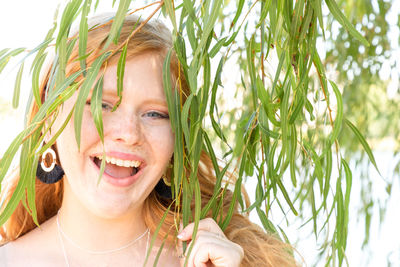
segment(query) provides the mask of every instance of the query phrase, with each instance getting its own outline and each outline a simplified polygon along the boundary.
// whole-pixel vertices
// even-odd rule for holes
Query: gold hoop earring
[[[162,178],[165,184],[166,185],[170,187],[171,187],[171,183],[172,182],[168,181],[166,174],[164,173],[162,176]]]

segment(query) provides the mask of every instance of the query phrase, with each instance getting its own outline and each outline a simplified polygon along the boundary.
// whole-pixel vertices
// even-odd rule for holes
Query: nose
[[[110,125],[107,125],[109,129],[109,136],[114,140],[112,141],[123,143],[127,145],[131,145],[140,144],[142,139],[142,128],[139,119],[134,116],[130,116],[121,112],[119,114],[115,114],[112,121],[110,121]]]

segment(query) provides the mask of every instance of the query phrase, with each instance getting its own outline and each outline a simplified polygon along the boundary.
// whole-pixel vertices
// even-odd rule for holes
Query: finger
[[[215,233],[222,237],[226,237],[225,236],[223,232],[220,228],[218,224],[211,218],[206,218],[204,219],[199,221],[198,230],[198,232],[202,231]],[[180,239],[184,241],[191,239],[192,239],[193,230],[194,230],[195,223],[191,223],[185,227],[179,234],[177,237]]]
[[[211,266],[239,266],[234,263],[241,262],[241,254],[235,244],[228,240],[221,239],[216,237],[212,233],[199,235],[196,240],[188,259],[189,266],[207,266],[208,263]]]

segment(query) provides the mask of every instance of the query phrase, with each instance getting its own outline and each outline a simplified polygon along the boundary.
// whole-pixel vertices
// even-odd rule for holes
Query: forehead
[[[123,81],[123,90],[128,89],[140,89],[148,92],[149,94],[152,88],[161,88],[161,92],[163,93],[162,84],[162,59],[157,53],[146,53],[127,59],[125,65]],[[117,64],[112,64],[111,66],[107,66],[104,73],[104,91],[117,91],[118,75],[119,77]],[[153,91],[152,89],[151,94],[160,93],[159,90]]]

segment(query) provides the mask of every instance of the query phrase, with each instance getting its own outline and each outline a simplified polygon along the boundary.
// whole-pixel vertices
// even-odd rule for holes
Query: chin
[[[102,194],[101,196],[97,195],[91,200],[88,208],[94,213],[98,216],[103,218],[112,219],[125,216],[133,212],[139,212],[143,205],[143,201],[139,201],[138,199],[133,199],[131,195],[128,196],[123,194],[115,194],[117,193],[112,194],[108,193],[109,194]]]
[[[114,205],[110,205],[110,203],[98,203],[95,206],[93,205],[87,208],[95,215],[102,218],[109,219],[114,219],[122,217],[124,217],[129,214],[133,212],[134,212],[135,209],[128,205],[124,204]]]

